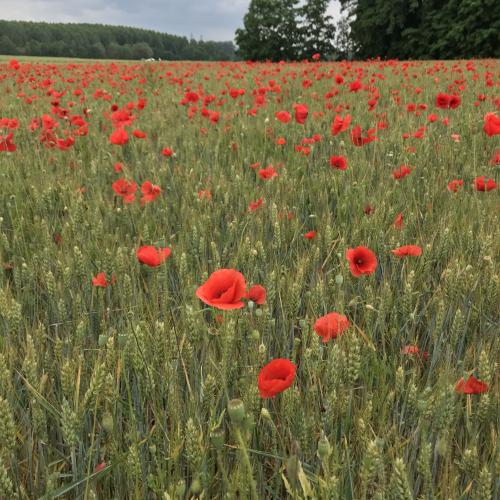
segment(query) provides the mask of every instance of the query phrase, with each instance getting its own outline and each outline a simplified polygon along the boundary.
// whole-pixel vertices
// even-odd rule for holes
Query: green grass
[[[173,498],[490,499],[499,494],[500,452],[498,437],[498,191],[478,192],[471,185],[476,176],[496,177],[490,160],[500,141],[483,133],[483,114],[494,110],[495,87],[486,86],[485,71],[498,75],[498,61],[475,61],[477,80],[463,62],[378,63],[261,65],[167,62],[133,68],[83,65],[0,67],[0,118],[17,118],[20,125],[14,132],[15,153],[0,152],[0,395],[0,498]],[[196,299],[195,290],[219,268],[237,268],[249,284],[262,284],[267,292],[266,305],[219,312]],[[75,145],[64,151],[40,143],[40,129],[29,131],[30,120],[48,113],[58,121],[57,136],[74,135],[76,127],[54,114],[54,100],[71,115],[81,115],[88,123],[88,135],[75,136]],[[257,382],[260,369],[273,358],[288,358],[298,366],[294,385],[273,399],[260,399]],[[365,130],[384,120],[389,128],[375,132],[380,140],[356,148],[346,131],[333,138],[329,129],[339,104]],[[122,147],[109,144],[111,105],[125,106],[142,96],[148,100],[144,110],[134,109],[129,142]],[[142,184],[146,179],[161,187],[162,195],[149,204],[124,204],[110,186],[120,177]],[[225,102],[206,106],[221,113],[217,125],[197,114],[190,119],[180,102],[187,87],[198,92],[199,85]],[[379,264],[376,273],[358,278],[351,275],[344,252],[361,244],[375,251]],[[312,328],[316,319],[333,310],[347,316],[351,325],[345,334],[324,344]],[[170,246],[172,254],[160,267],[152,268],[139,264],[134,253],[142,245]],[[276,110],[292,110],[293,102],[307,102],[310,114],[304,126],[274,120]],[[485,395],[456,394],[454,384],[470,372],[490,386]],[[368,112],[368,91],[348,92],[360,67],[365,85],[376,72],[373,84],[380,96],[376,109]],[[252,91],[274,79],[282,92],[266,92],[266,104],[253,117],[246,112],[255,105]],[[439,110],[434,106],[437,92],[460,92],[462,103],[456,110]],[[423,256],[398,259],[390,250],[407,243],[422,246]],[[116,275],[116,284],[103,289],[91,286],[98,272]],[[264,182],[249,165],[274,166],[279,176]],[[317,132],[322,137],[305,157],[294,147]],[[229,417],[228,403],[237,398],[244,403],[243,421]],[[330,169],[330,155],[347,156],[347,171]],[[412,173],[398,182],[390,174],[402,164],[412,165]],[[236,100],[221,93],[226,84],[247,92]],[[408,102],[428,104],[420,116],[405,111]],[[456,194],[446,190],[449,180],[464,179],[464,187]],[[423,139],[401,139],[422,125],[428,126]],[[415,345],[429,356],[401,354],[406,345]],[[98,88],[112,95],[110,101],[92,97]],[[148,133],[145,141],[132,137],[134,127]],[[394,219],[402,211],[405,227],[394,229]],[[261,197],[264,204],[253,213],[247,206]],[[171,147],[176,155],[168,159],[160,154],[163,147]],[[211,200],[198,198],[200,190],[211,190]],[[346,85],[326,77],[343,73]],[[122,174],[112,168],[117,160],[125,164]],[[429,113],[440,115],[437,123],[426,122]],[[318,232],[312,241],[303,237],[310,229]],[[333,88],[339,88],[338,96],[323,98]],[[274,143],[281,135],[288,141],[284,147]],[[363,213],[367,203],[375,209],[371,216]],[[302,79],[311,79],[312,87],[303,89]],[[393,90],[399,91],[401,106],[395,103]],[[473,106],[480,93],[488,98]],[[85,101],[72,92],[81,88]]]

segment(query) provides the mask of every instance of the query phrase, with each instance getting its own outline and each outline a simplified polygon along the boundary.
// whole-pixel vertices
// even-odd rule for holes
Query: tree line
[[[235,34],[239,57],[246,59],[265,60],[299,59],[309,58],[316,53],[323,58],[337,59],[354,58],[444,59],[500,57],[500,10],[497,0],[340,0],[342,16],[335,24],[327,12],[330,0],[251,0],[248,10],[243,20],[243,28],[238,29]]]
[[[225,42],[202,41],[138,28],[93,24],[53,23],[0,20],[0,54],[38,56],[83,58],[102,59],[145,59],[152,58],[166,60],[234,60],[234,46],[231,41]]]

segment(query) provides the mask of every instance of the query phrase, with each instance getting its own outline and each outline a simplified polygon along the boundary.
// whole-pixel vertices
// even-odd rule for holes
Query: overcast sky
[[[249,4],[249,0],[108,0],[104,2],[100,0],[0,0],[0,19],[60,22],[82,22],[132,26],[152,29],[163,32],[185,36],[201,37],[206,40],[233,40],[235,30],[242,25],[242,20]],[[331,0],[330,12],[338,20],[339,8],[337,0]]]

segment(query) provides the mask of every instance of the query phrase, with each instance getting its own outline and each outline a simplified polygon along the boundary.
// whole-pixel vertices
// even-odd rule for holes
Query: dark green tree
[[[244,27],[237,30],[235,38],[238,48],[238,55],[244,59],[259,60],[268,60],[276,61],[284,59],[296,59],[300,56],[301,46],[301,34],[298,24],[298,0],[251,0],[248,11],[245,15],[243,21]]]
[[[335,25],[333,21],[333,17],[327,14],[327,10],[331,0],[308,0],[303,6],[299,8],[299,14],[301,21],[300,25],[301,37],[300,36],[301,46],[300,50],[302,58],[309,58],[314,54],[319,53],[322,57],[332,55],[335,53],[334,41],[335,37]]]

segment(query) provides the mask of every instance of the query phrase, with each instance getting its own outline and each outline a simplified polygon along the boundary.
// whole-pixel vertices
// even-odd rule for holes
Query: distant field
[[[205,499],[494,499],[500,495],[498,249],[499,231],[498,167],[500,163],[500,62],[496,60],[403,62],[392,61],[282,64],[108,61],[0,56],[0,337],[0,498]]]

